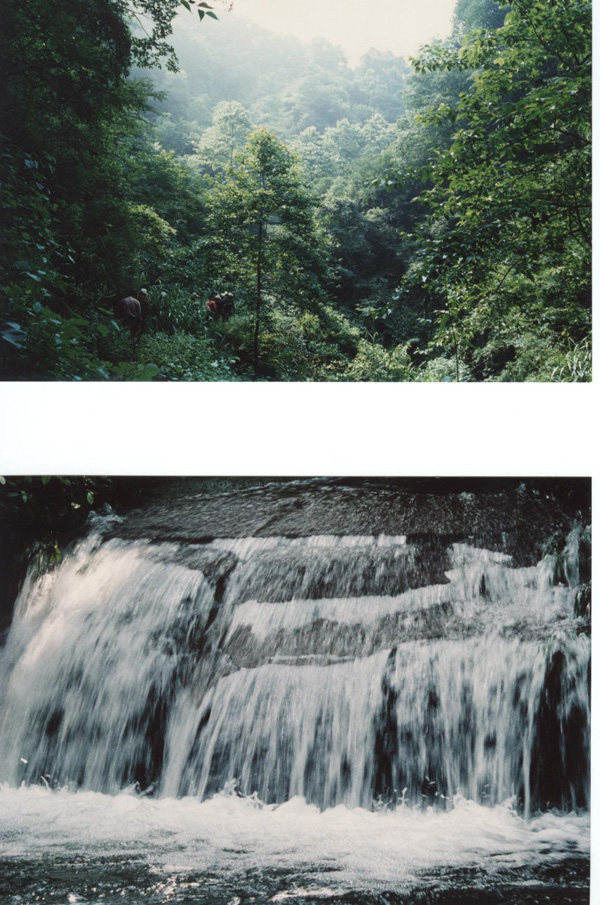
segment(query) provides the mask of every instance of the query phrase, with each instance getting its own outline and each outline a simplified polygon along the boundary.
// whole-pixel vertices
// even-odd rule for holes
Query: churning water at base
[[[486,807],[459,797],[448,811],[402,807],[392,811],[374,812],[340,806],[322,811],[296,797],[281,805],[264,805],[256,798],[242,798],[223,792],[202,803],[197,798],[151,799],[129,794],[110,796],[99,793],[4,788],[0,793],[6,858],[28,858],[35,877],[44,870],[43,857],[69,856],[71,866],[84,856],[83,873],[88,873],[88,888],[79,877],[70,876],[71,889],[84,890],[70,901],[101,901],[90,889],[99,882],[96,858],[121,867],[123,889],[135,876],[136,859],[147,859],[153,866],[153,874],[147,881],[148,894],[141,902],[267,902],[293,898],[302,902],[361,894],[351,901],[397,901],[375,896],[391,890],[408,895],[415,887],[450,886],[453,878],[470,886],[476,873],[476,886],[482,891],[493,887],[502,879],[505,884],[545,889],[545,876],[566,877],[582,859],[577,881],[584,890],[589,828],[587,816],[547,814],[526,821],[508,806]]]
[[[402,902],[368,895],[411,895],[416,889],[451,889],[453,876],[490,891],[501,880],[532,888],[545,882],[559,890],[573,873],[571,888],[585,889],[585,865],[589,848],[589,636],[581,632],[573,604],[578,579],[576,527],[558,576],[556,557],[548,556],[535,567],[515,568],[509,556],[456,543],[444,547],[403,537],[226,538],[202,544],[154,543],[107,538],[96,528],[55,570],[39,575],[32,568],[18,599],[12,628],[1,659],[0,830],[8,865],[28,857],[28,875],[37,878],[22,896],[7,901],[45,901],[44,858],[69,859],[63,901],[279,902],[285,899]],[[95,859],[103,858],[120,877],[110,873],[105,885]],[[76,864],[88,863],[87,886],[78,874]],[[141,877],[137,858],[157,875]],[[18,896],[19,875],[10,888]]]

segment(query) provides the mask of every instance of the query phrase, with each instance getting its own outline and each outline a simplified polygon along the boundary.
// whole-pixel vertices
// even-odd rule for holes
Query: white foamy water
[[[325,901],[348,894],[353,902],[375,903],[426,888],[452,890],[454,883],[491,890],[516,882],[530,888],[545,876],[552,887],[564,868],[574,889],[585,894],[589,839],[589,639],[572,611],[579,575],[577,529],[562,552],[527,568],[516,568],[508,555],[457,543],[447,548],[398,536],[221,539],[202,545],[104,539],[100,522],[56,569],[41,576],[32,568],[20,594],[6,646],[0,654],[0,838],[8,902],[104,903],[230,905]]]
[[[459,793],[489,806],[514,797],[526,814],[551,804],[567,810],[586,805],[589,749],[589,637],[574,632],[573,587],[577,579],[577,544],[570,543],[569,586],[553,581],[554,565],[548,558],[532,568],[514,568],[507,555],[457,544],[437,554],[446,567],[446,583],[426,584],[430,560],[401,537],[246,538],[197,546],[104,540],[94,532],[53,571],[37,578],[32,572],[21,593],[2,663],[0,778],[17,787],[22,780],[114,793],[135,781],[168,797],[195,795],[205,799],[236,777],[243,793],[276,804],[299,796],[324,808],[340,805],[369,808],[374,800],[441,801]],[[401,587],[410,581],[418,585],[398,594],[277,599],[279,592],[359,587]],[[261,601],[243,597],[249,585],[271,595]]]
[[[369,596],[317,599],[294,599],[283,602],[263,602],[251,600],[236,606],[232,616],[229,637],[240,627],[249,626],[260,641],[269,634],[301,628],[321,620],[337,623],[371,626],[386,617],[430,609],[445,603],[454,603],[455,613],[472,618],[486,616],[485,629],[489,632],[526,618],[531,624],[548,625],[560,617],[566,618],[572,615],[572,593],[569,587],[552,585],[547,560],[529,568],[513,568],[510,556],[455,543],[449,551],[452,568],[445,573],[448,583],[416,588],[395,596]]]
[[[278,806],[265,806],[259,801],[222,793],[202,803],[193,798],[152,800],[128,794],[112,796],[91,792],[50,791],[42,788],[16,789],[4,787],[0,790],[0,828],[6,857],[33,857],[42,853],[94,855],[122,855],[148,857],[153,865],[167,872],[210,871],[222,876],[259,869],[311,869],[311,890],[375,889],[398,888],[416,881],[421,873],[443,869],[479,868],[492,879],[499,869],[559,865],[563,859],[589,854],[589,820],[587,816],[546,814],[526,822],[507,804],[491,808],[458,798],[449,812],[404,808],[391,812],[377,813],[341,806],[321,812],[298,797]]]
[[[274,537],[218,538],[212,542],[214,548],[234,552],[245,560],[258,553],[266,551],[277,550],[282,552],[301,550],[348,550],[398,547],[406,544],[406,536],[385,535],[354,535],[348,536],[326,535],[316,535],[290,538]]]
[[[168,758],[164,790],[169,794],[194,792],[203,798],[227,778],[238,777],[243,791],[273,802],[301,795],[319,803],[369,806],[377,789],[382,758],[387,758],[388,786],[379,787],[382,794],[395,799],[406,786],[411,800],[418,800],[425,777],[432,797],[450,797],[461,791],[474,800],[495,803],[519,795],[528,814],[530,808],[532,759],[535,749],[536,721],[546,677],[548,654],[539,644],[495,637],[462,642],[405,642],[393,654],[386,650],[373,656],[326,666],[273,664],[237,671],[219,680],[198,704],[179,714],[180,728],[173,721],[174,742],[169,751],[190,750],[189,760]],[[573,639],[563,693],[561,719],[566,724],[574,712],[581,712],[589,725],[587,690],[588,638]],[[190,740],[199,737],[202,743],[194,750]],[[577,794],[574,788],[569,805],[576,805]],[[393,747],[387,740],[393,734]]]
[[[41,774],[51,779],[59,768],[64,779],[89,787],[118,791],[131,764],[150,765],[151,753],[147,737],[155,706],[171,692],[175,665],[168,634],[183,620],[184,634],[206,619],[213,596],[201,572],[170,563],[155,562],[146,555],[147,545],[101,544],[93,534],[58,568],[25,587],[20,596],[0,672],[4,687],[0,699],[2,778],[15,781],[25,763],[27,775],[37,780]]]

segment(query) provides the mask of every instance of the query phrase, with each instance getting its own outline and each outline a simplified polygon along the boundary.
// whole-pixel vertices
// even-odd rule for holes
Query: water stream
[[[555,901],[586,902],[589,846],[589,640],[574,615],[579,527],[571,539],[561,582],[551,555],[533,566],[516,567],[509,555],[460,543],[444,545],[397,536],[217,539],[203,543],[168,543],[106,535],[101,521],[49,572],[30,571],[16,604],[12,627],[0,663],[0,827],[7,902],[276,902],[500,902],[498,890],[516,889],[514,902]]]

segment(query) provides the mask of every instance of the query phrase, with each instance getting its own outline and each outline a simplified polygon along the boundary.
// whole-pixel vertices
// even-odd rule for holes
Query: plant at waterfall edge
[[[5,527],[5,541],[11,546],[22,548],[35,541],[41,545],[51,563],[60,560],[63,538],[69,538],[83,525],[91,510],[101,506],[111,497],[112,483],[109,478],[80,476],[74,477],[53,476],[25,477],[0,477],[0,520]]]

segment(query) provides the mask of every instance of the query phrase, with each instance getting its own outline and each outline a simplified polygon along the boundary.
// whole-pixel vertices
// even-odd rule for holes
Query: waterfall
[[[552,807],[566,811],[589,806],[589,637],[579,631],[573,608],[578,580],[577,537],[571,536],[560,581],[550,554],[535,565],[517,566],[508,554],[464,544],[398,536],[344,536],[218,538],[202,543],[126,539],[96,526],[51,570],[39,575],[32,570],[21,589],[1,663],[0,780],[14,787],[24,782],[113,793],[133,784],[159,797],[196,796],[203,801],[226,787],[273,805],[300,796],[318,807],[391,807],[406,803],[444,808],[458,795],[490,807],[512,799],[525,815]]]

